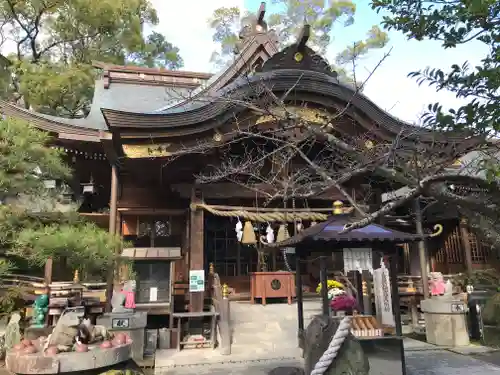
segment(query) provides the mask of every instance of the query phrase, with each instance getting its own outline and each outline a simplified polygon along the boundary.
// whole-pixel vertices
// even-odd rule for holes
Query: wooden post
[[[230,316],[230,302],[227,291],[228,287],[225,283],[222,287],[222,300],[218,301],[219,305],[219,315],[218,325],[220,333],[221,342],[220,343],[220,351],[222,355],[231,355],[231,339]]]
[[[116,165],[112,165],[111,170],[111,181],[110,204],[109,229],[109,233],[113,235],[116,233],[117,223],[117,210],[118,188],[118,171]],[[105,311],[110,312],[112,308],[111,305],[111,300],[114,288],[114,281],[115,269],[117,266],[115,263],[108,271],[107,279],[106,298],[106,302]],[[115,250],[119,254],[120,248]]]
[[[322,314],[326,316],[330,316],[330,314],[329,310],[330,310],[328,298],[327,277],[327,272],[326,257],[324,256],[320,256],[320,276],[321,288],[322,310]]]
[[[190,270],[204,270],[204,213],[202,209],[199,209],[195,206],[203,201],[201,193],[194,188],[193,188],[191,196],[190,234]],[[203,311],[204,303],[204,292],[190,292],[190,312],[199,312]]]
[[[237,251],[236,276],[241,276],[242,272],[241,267],[241,245],[238,241],[237,246]]]
[[[423,291],[424,299],[429,298],[429,293],[428,270],[428,262],[427,251],[425,241],[419,241],[418,244],[421,275]],[[416,198],[414,202],[415,219],[416,229],[417,234],[423,235],[422,216],[420,205],[420,199]]]
[[[372,315],[372,280],[371,275],[368,271],[364,270],[363,269],[362,276],[362,290],[363,300],[364,314],[368,315]]]
[[[460,229],[461,238],[462,246],[464,250],[465,259],[467,272],[470,274],[472,273],[473,269],[472,253],[470,241],[470,235],[466,219],[462,218],[459,225]]]
[[[44,284],[48,287],[49,287],[52,281],[53,267],[53,259],[54,258],[50,257],[46,260],[44,271]]]
[[[389,270],[391,286],[392,302],[392,307],[394,316],[396,336],[402,337],[402,325],[401,310],[399,290],[398,281],[398,269],[399,255],[397,249],[393,248],[389,263]]]

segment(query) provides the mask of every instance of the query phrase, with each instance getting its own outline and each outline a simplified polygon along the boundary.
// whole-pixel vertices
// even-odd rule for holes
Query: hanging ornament
[[[243,225],[240,220],[239,217],[235,227],[235,231],[237,232],[242,231],[243,227]]]
[[[297,222],[296,227],[297,232],[300,232],[304,227],[302,221],[298,221],[300,222]]]
[[[288,231],[287,225],[283,224],[281,224],[278,230],[277,237],[276,239],[278,243],[284,241],[290,237]]]
[[[257,243],[257,241],[253,226],[251,222],[250,221],[246,221],[243,228],[243,234],[242,236],[241,243],[248,245],[252,245]]]
[[[274,231],[270,224],[269,223],[266,229],[266,237],[267,243],[273,243],[275,238],[274,235]]]
[[[316,221],[312,221],[310,224],[310,228],[311,227],[317,224],[317,222]]]
[[[243,230],[243,225],[238,217],[238,222],[236,223],[235,230],[238,241],[241,242],[243,234],[242,228]]]

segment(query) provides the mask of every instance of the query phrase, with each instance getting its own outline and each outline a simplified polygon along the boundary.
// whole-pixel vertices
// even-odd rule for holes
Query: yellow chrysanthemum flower
[[[330,289],[335,288],[344,289],[344,285],[341,283],[335,280],[329,279],[331,280],[327,280],[327,288]],[[320,294],[321,292],[321,283],[319,283],[316,289],[316,293]]]

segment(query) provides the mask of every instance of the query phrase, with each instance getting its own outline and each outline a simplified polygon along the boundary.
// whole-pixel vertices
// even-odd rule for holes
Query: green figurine
[[[37,297],[33,305],[33,312],[32,325],[33,327],[42,328],[45,326],[45,317],[48,311],[49,297],[46,293]]]

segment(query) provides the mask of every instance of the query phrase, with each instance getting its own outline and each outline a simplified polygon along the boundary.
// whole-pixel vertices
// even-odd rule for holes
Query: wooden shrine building
[[[273,32],[267,30],[262,8],[257,17],[243,28],[237,53],[232,64],[216,75],[201,73],[96,64],[101,73],[96,82],[92,107],[88,116],[80,119],[66,119],[33,112],[11,103],[1,102],[0,109],[4,115],[22,119],[54,136],[54,146],[67,150],[67,160],[75,171],[71,185],[75,197],[83,201],[80,213],[132,243],[134,247],[121,249],[123,256],[134,260],[138,280],[137,303],[152,313],[162,314],[169,311],[173,295],[187,293],[185,288],[190,270],[208,270],[209,264],[213,263],[222,280],[239,292],[249,291],[249,273],[256,271],[259,260],[256,253],[239,244],[235,231],[236,219],[213,214],[222,207],[264,207],[260,195],[231,181],[198,184],[195,176],[207,166],[224,158],[217,145],[228,141],[236,134],[235,129],[256,126],[271,129],[270,119],[253,105],[246,104],[289,93],[284,104],[300,117],[319,126],[326,126],[322,113],[336,114],[335,132],[346,137],[368,132],[373,142],[390,142],[405,133],[405,142],[439,142],[445,147],[454,147],[457,155],[463,155],[475,146],[475,140],[454,134],[432,132],[400,121],[378,107],[363,95],[340,83],[326,60],[306,46],[308,31],[293,44],[279,52]],[[457,272],[465,269],[465,248],[472,252],[472,267],[480,267],[486,260],[474,238],[456,217],[450,217],[448,225],[440,219],[447,232],[446,238],[428,250],[438,269]],[[330,188],[308,200],[308,206],[326,218],[333,202],[343,201],[348,210],[349,205],[338,190]],[[194,292],[188,301],[192,310],[202,309],[203,297]],[[285,260],[279,253],[272,260],[272,268],[284,270]],[[381,185],[380,191],[364,203],[375,206],[380,203],[380,195],[387,187]],[[401,269],[414,271],[414,259],[407,257]],[[345,186],[355,192],[363,182],[358,179]],[[150,292],[151,287],[158,288],[153,301]],[[263,83],[270,92],[258,90]],[[308,272],[315,273],[314,266]]]

